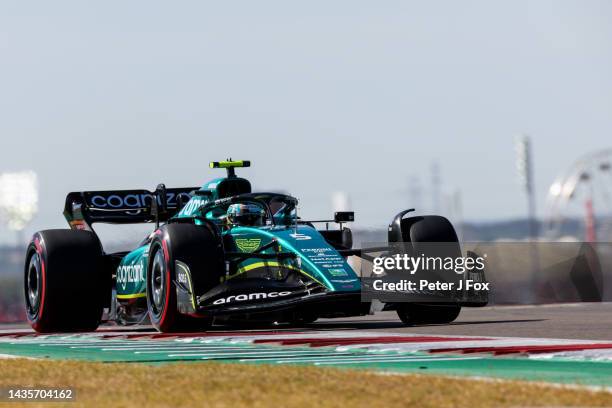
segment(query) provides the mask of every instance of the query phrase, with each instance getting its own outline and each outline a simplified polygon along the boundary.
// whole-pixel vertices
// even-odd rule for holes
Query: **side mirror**
[[[167,200],[167,193],[165,185],[161,182],[156,188],[155,192],[156,200],[158,204],[158,210],[159,214],[164,213],[166,212],[168,207]]]
[[[165,214],[167,210],[167,193],[165,185],[162,183],[157,186],[154,195],[153,199],[151,201],[151,214],[154,218],[155,216],[156,228],[160,227],[159,226],[159,221],[160,215]]]

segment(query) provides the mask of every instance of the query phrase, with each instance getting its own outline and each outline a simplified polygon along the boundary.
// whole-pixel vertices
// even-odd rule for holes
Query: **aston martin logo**
[[[261,239],[257,238],[240,238],[235,240],[235,242],[238,248],[243,252],[252,252],[258,249],[261,243]]]

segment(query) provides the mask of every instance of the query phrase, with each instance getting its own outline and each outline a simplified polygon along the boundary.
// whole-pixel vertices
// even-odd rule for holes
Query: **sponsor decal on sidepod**
[[[144,274],[144,266],[141,262],[137,264],[123,265],[118,267],[116,275],[116,281],[120,284],[122,289],[125,290],[128,283],[140,283],[145,281]]]

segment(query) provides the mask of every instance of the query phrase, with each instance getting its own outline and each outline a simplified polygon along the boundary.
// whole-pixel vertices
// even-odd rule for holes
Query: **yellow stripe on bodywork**
[[[273,267],[284,268],[288,269],[295,270],[307,276],[321,285],[324,286],[321,282],[303,270],[292,265],[285,264],[275,261],[271,261],[267,262],[258,262],[239,268],[236,273],[227,277],[227,279],[233,278],[239,275],[258,268],[265,267]]]
[[[128,299],[141,298],[146,297],[146,293],[139,293],[135,294],[126,294],[124,295],[118,294],[115,296],[119,299]]]

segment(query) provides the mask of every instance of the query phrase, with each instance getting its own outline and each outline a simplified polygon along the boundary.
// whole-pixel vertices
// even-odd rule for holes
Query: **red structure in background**
[[[588,198],[585,203],[585,208],[586,212],[585,215],[585,242],[596,242],[596,233],[594,211],[593,206],[593,202],[591,198]]]

